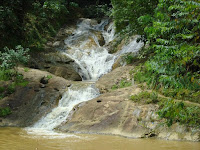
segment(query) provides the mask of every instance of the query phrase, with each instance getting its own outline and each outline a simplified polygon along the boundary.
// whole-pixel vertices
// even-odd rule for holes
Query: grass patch
[[[114,90],[121,88],[123,88],[131,86],[133,84],[131,82],[124,79],[122,80],[117,84],[112,86],[111,89]]]
[[[133,95],[129,98],[133,101],[139,103],[145,104],[149,104],[151,103],[155,104],[162,100],[164,98],[159,97],[157,93],[155,92],[149,93],[151,92],[144,91],[142,92],[137,95]]]

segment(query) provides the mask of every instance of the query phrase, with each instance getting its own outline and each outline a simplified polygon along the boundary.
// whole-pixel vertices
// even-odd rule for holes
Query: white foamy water
[[[135,53],[139,51],[144,45],[144,43],[142,42],[137,42],[137,38],[139,38],[139,36],[134,36],[136,37],[132,40],[130,40],[130,41],[126,46],[125,44],[122,48],[117,54],[118,57],[123,54],[128,53]]]
[[[113,65],[117,57],[125,53],[133,52],[137,52],[143,45],[143,43],[137,43],[136,38],[123,47],[121,51],[120,51],[115,54],[109,54],[105,46],[107,44],[115,39],[115,31],[113,23],[109,23],[107,19],[102,20],[101,23],[98,24],[89,19],[82,19],[82,21],[77,24],[77,28],[72,35],[65,39],[65,44],[64,49],[66,50],[61,52],[71,58],[76,62],[74,66],[77,72],[81,75],[83,80],[91,81],[95,81],[99,79],[103,75],[111,71]],[[31,127],[25,129],[29,132],[28,133],[45,137],[62,138],[72,136],[67,134],[57,133],[53,131],[55,128],[64,122],[66,122],[68,116],[70,112],[77,104],[90,100],[99,96],[99,91],[95,88],[94,83],[85,84],[81,82],[78,84],[72,85],[68,90],[68,91],[63,94],[62,98],[59,102],[58,106],[55,108],[48,114],[42,118],[36,123]]]
[[[107,30],[105,30],[105,27],[108,23],[108,19],[102,20],[101,24],[91,25],[91,20],[89,19],[85,19],[79,24],[77,30],[73,33],[74,34],[66,39],[65,40],[65,46],[67,50],[63,53],[65,54],[71,58],[74,59],[77,65],[75,67],[77,71],[81,75],[83,80],[90,80],[95,81],[103,75],[111,71],[113,63],[114,63],[116,56],[108,53],[107,49],[104,46],[103,48],[102,41],[104,45],[105,44],[113,40],[114,38],[114,31],[113,24],[110,24]]]
[[[65,136],[65,134],[61,134],[55,133],[52,132],[53,129],[62,123],[65,122],[71,110],[78,104],[82,102],[87,101],[96,97],[99,96],[99,91],[95,87],[93,84],[85,84],[80,87],[80,85],[74,85],[68,89],[69,90],[65,93],[64,94],[62,98],[59,102],[58,106],[55,108],[48,114],[42,118],[35,124],[32,127],[26,128],[29,133],[32,134],[38,133],[39,135],[46,136],[50,135],[57,136]]]

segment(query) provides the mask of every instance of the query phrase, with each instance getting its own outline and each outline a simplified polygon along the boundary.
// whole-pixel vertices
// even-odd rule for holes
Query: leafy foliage
[[[156,8],[155,13],[153,20],[152,25],[148,25],[144,30],[151,45],[150,50],[156,54],[145,64],[146,66],[147,72],[153,76],[149,82],[154,86],[158,85],[165,88],[176,88],[180,89],[187,88],[191,90],[200,90],[200,78],[199,74],[200,64],[200,51],[199,40],[200,34],[199,32],[200,28],[199,23],[200,15],[200,3],[196,1],[185,1],[181,0],[177,1],[173,0],[167,1],[159,1],[158,7]]]
[[[84,8],[84,15],[89,18],[98,18],[102,19],[102,17],[106,16],[110,16],[111,12],[111,8],[106,4],[102,5],[92,5],[88,7]]]
[[[10,114],[11,114],[11,109],[8,107],[4,108],[0,108],[0,117],[5,117]]]
[[[199,127],[200,125],[200,110],[198,106],[184,106],[186,105],[182,102],[176,102],[170,99],[170,100],[164,102],[161,106],[162,108],[157,112],[160,117],[166,119],[166,124],[169,126],[171,126],[173,123],[178,122],[181,124],[186,124],[190,126],[194,126]]]
[[[3,70],[13,69],[13,68],[18,66],[19,63],[26,63],[28,61],[29,57],[28,53],[29,51],[29,49],[28,48],[24,49],[21,45],[17,45],[19,46],[16,46],[16,50],[10,49],[9,49],[6,47],[4,48],[5,52],[0,52],[0,58],[1,66],[0,68]]]
[[[80,17],[83,10],[82,9],[86,7],[88,8],[92,5],[98,5],[103,6],[97,8],[98,15],[100,16],[102,11],[104,10],[104,4],[109,4],[110,0],[103,0],[101,1],[97,0],[93,1],[87,0],[83,1],[79,0],[24,0],[1,0],[0,7],[0,31],[1,35],[0,40],[0,49],[6,46],[12,48],[19,44],[25,47],[29,47],[33,50],[40,50],[44,48],[44,44],[46,43],[48,39],[55,35],[58,29],[60,29],[63,25],[73,23],[76,19],[76,18]]]
[[[200,98],[198,94],[200,89],[200,39],[200,28],[199,24],[200,20],[200,2],[197,0],[192,0],[188,1],[184,0],[168,0],[150,1],[146,0],[138,1],[137,0],[133,1],[129,0],[125,1],[116,0],[112,0],[113,8],[112,14],[116,25],[117,31],[122,33],[137,34],[141,34],[141,40],[148,44],[148,48],[143,49],[142,52],[141,58],[149,57],[143,68],[139,69],[134,75],[135,80],[141,82],[146,82],[150,87],[158,90],[162,93],[166,93],[169,92],[173,97],[185,99],[188,98],[191,100],[199,103]],[[131,62],[132,57],[127,57],[127,61]]]
[[[135,33],[139,33],[139,34],[143,33],[144,26],[141,26],[138,21],[138,18],[141,16],[149,14],[147,15],[153,15],[153,11],[157,5],[158,0],[125,0],[111,0],[113,6],[112,15],[114,19],[116,27],[117,32],[128,33],[130,34]]]
[[[24,49],[21,45],[17,45],[19,46],[16,46],[16,50],[10,49],[9,50],[6,46],[5,48],[5,52],[0,52],[0,64],[1,62],[0,71],[0,81],[8,81],[10,80],[9,84],[5,86],[1,85],[0,86],[0,99],[1,99],[13,93],[14,92],[16,87],[19,86],[25,86],[29,83],[28,82],[24,80],[22,75],[18,73],[17,68],[20,63],[25,63],[28,61],[29,57],[28,53],[29,51],[29,49],[28,48]]]

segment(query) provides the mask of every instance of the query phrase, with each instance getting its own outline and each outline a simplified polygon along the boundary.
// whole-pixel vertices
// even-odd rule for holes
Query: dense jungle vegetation
[[[1,62],[4,61],[3,57],[8,48],[14,48],[18,45],[23,45],[19,48],[28,47],[32,52],[42,51],[47,40],[53,37],[63,25],[73,23],[78,17],[99,18],[109,14],[115,24],[117,33],[124,37],[129,37],[136,34],[142,35],[139,40],[145,42],[146,46],[141,52],[137,59],[145,59],[142,64],[138,65],[136,70],[134,72],[134,78],[138,83],[142,83],[146,82],[149,87],[166,96],[177,99],[188,100],[193,102],[200,103],[200,17],[200,0],[110,0],[93,0],[95,1],[87,0],[82,1],[80,0],[11,0],[10,1],[2,0],[0,3],[0,31],[1,35],[0,40],[0,52]],[[1,72],[11,68],[6,68],[1,65]],[[134,57],[130,59],[134,62]],[[9,47],[4,49],[5,46]]]
[[[106,8],[110,2],[105,0],[99,1],[98,0],[94,1],[84,0],[85,1],[77,0],[18,0],[9,0],[11,1],[2,0],[0,3],[0,31],[1,35],[0,40],[0,49],[6,46],[13,48],[17,45],[22,45],[22,46],[31,48],[31,50],[40,50],[44,48],[43,46],[47,41],[47,40],[55,35],[59,28],[66,24],[72,23],[79,17],[93,17],[90,15],[97,16],[102,16],[102,9]]]
[[[200,4],[199,0],[134,0],[121,1],[119,0],[112,0],[113,8],[112,16],[113,16],[118,33],[129,35],[130,34],[138,34],[143,36],[138,40],[143,40],[146,44],[148,48],[144,49],[141,54],[149,59],[140,67],[138,69],[135,75],[135,79],[139,82],[147,82],[150,87],[158,90],[165,95],[181,99],[189,100],[200,103],[200,30]]]

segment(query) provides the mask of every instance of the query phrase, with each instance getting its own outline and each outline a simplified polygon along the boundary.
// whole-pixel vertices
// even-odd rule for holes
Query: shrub
[[[182,102],[175,102],[174,100],[170,99],[170,100],[163,102],[159,111],[157,112],[160,117],[166,119],[166,123],[169,127],[170,126],[174,123],[179,122],[181,124],[186,124],[190,126],[200,127],[200,108],[197,106],[187,106]]]
[[[133,101],[139,103],[149,104],[152,103],[154,104],[160,101],[162,99],[159,98],[157,93],[156,92],[152,92],[150,93],[146,91],[144,91],[136,95],[133,95],[129,98]]]
[[[1,68],[3,70],[14,69],[12,68],[16,69],[20,63],[26,63],[28,61],[29,57],[28,53],[29,51],[29,49],[28,48],[24,49],[21,45],[17,45],[19,46],[16,46],[16,50],[10,49],[9,50],[6,46],[4,49],[5,52],[0,52],[0,56]]]
[[[131,82],[124,79],[123,79],[117,84],[112,86],[111,89],[114,90],[121,88],[123,88],[131,86],[133,84]]]
[[[11,109],[8,107],[4,108],[0,108],[0,117],[5,117],[10,114],[11,114]]]

